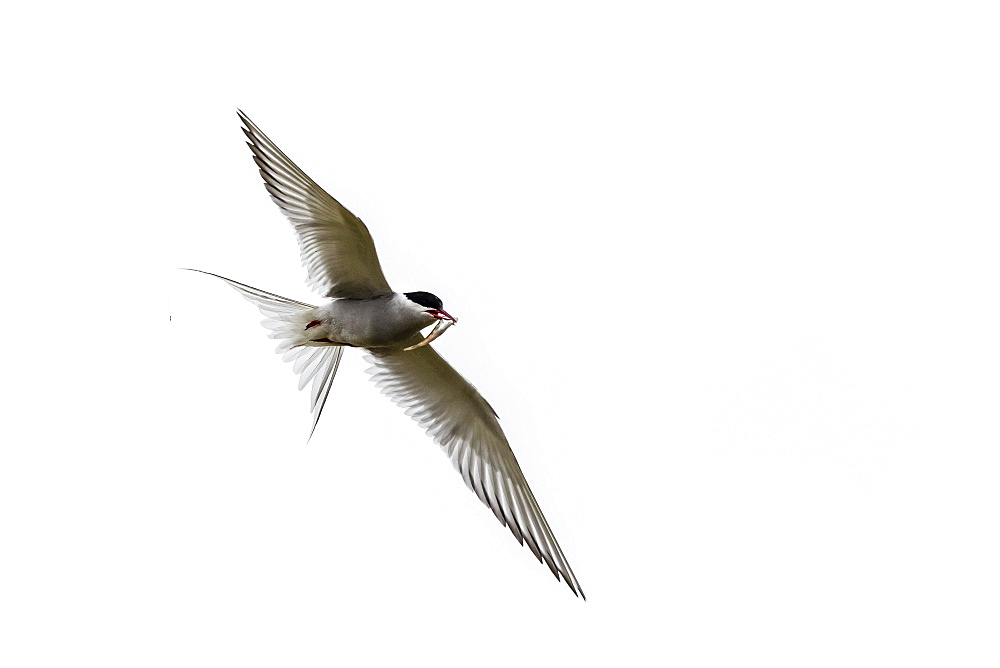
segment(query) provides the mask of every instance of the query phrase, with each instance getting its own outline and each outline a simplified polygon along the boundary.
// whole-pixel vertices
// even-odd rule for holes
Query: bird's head
[[[422,318],[427,318],[426,324],[430,324],[431,320],[437,321],[433,330],[421,342],[403,349],[407,351],[425,346],[438,338],[451,326],[457,323],[457,319],[444,310],[442,301],[436,296],[427,292],[411,292],[405,294],[408,305]],[[421,329],[426,325],[420,325]]]
[[[441,321],[450,321],[457,324],[457,319],[444,310],[442,300],[433,294],[428,292],[419,291],[417,292],[409,292],[404,294],[414,308],[434,319]]]

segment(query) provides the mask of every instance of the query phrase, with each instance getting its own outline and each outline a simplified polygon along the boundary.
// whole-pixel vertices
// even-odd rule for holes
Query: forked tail
[[[331,345],[306,347],[302,345],[309,339],[304,333],[311,318],[310,314],[315,306],[270,293],[209,272],[195,269],[187,269],[221,279],[235,289],[246,299],[255,305],[265,317],[260,323],[269,331],[269,337],[280,341],[275,351],[281,353],[285,362],[293,362],[293,371],[300,375],[298,388],[303,389],[311,380],[311,408],[314,418],[310,435],[311,439],[325,404],[342,356],[343,347]]]

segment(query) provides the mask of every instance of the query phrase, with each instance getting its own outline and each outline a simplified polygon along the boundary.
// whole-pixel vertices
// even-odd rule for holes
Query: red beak
[[[442,309],[431,309],[426,312],[439,320],[449,320],[457,324],[457,319],[452,316],[446,311]]]

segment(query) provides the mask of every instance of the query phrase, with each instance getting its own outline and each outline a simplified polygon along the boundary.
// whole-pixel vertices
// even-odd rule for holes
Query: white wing
[[[365,359],[375,365],[367,370],[378,387],[420,424],[449,457],[467,484],[522,544],[526,543],[537,558],[548,566],[558,580],[561,576],[575,594],[585,597],[576,578],[541,511],[500,426],[495,412],[485,399],[429,345],[410,351],[370,350]],[[416,335],[409,345],[422,339]]]
[[[291,223],[297,236],[303,265],[307,270],[309,286],[327,297],[368,298],[392,292],[382,272],[372,237],[363,222],[322,189],[298,167],[242,112],[238,113],[245,126],[244,130],[269,194]]]
[[[311,439],[324,407],[343,353],[343,346],[290,347],[291,331],[302,329],[300,322],[303,315],[316,307],[274,294],[202,270],[192,270],[219,278],[235,289],[245,298],[256,306],[266,318],[260,322],[270,332],[268,337],[280,340],[276,352],[283,353],[283,360],[293,362],[293,371],[300,376],[298,390],[302,389],[311,381],[311,408],[314,418],[310,435]]]

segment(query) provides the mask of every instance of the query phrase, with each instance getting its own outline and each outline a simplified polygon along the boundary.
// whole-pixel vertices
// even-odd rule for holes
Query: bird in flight
[[[298,240],[302,263],[307,272],[309,286],[331,300],[319,307],[283,297],[208,272],[232,286],[266,316],[262,323],[279,342],[277,350],[299,376],[299,390],[311,384],[312,436],[324,407],[345,347],[364,348],[372,381],[440,446],[469,487],[505,527],[578,596],[586,598],[527,482],[489,403],[429,345],[457,322],[436,295],[423,291],[401,293],[393,291],[384,277],[372,238],[364,223],[316,184],[240,110],[243,129],[268,193],[291,223]],[[433,330],[424,338],[420,331],[433,324]]]

